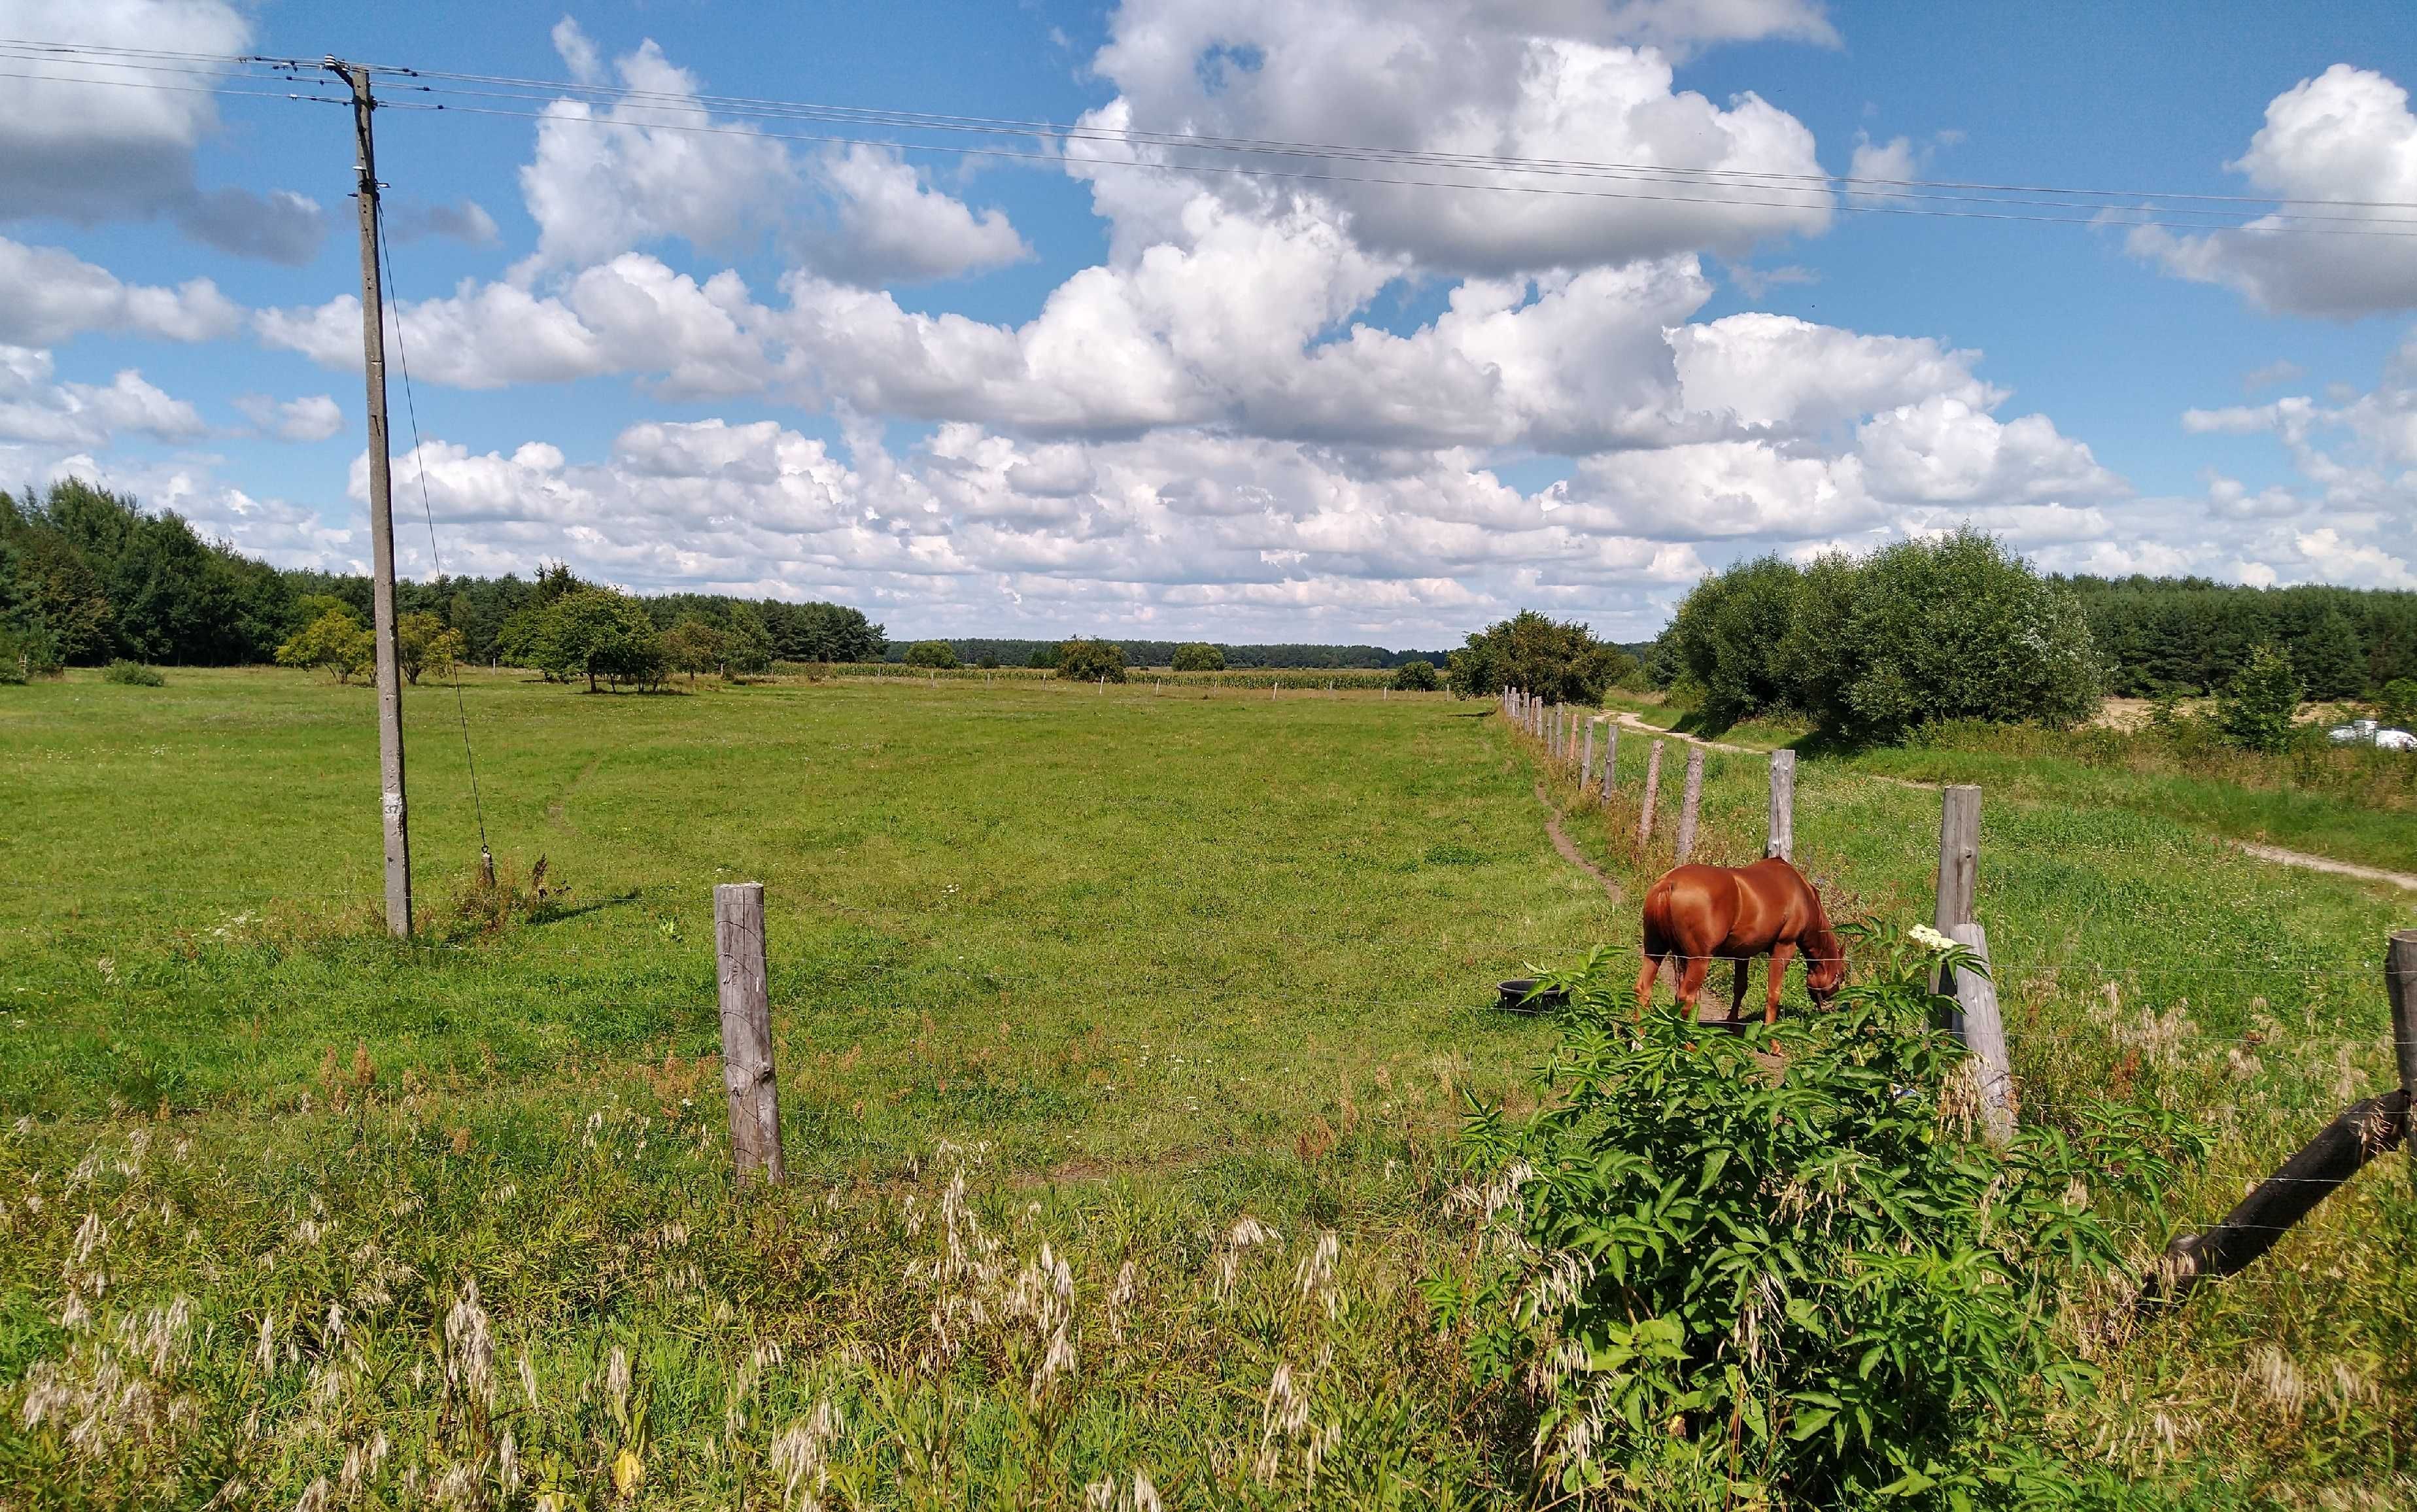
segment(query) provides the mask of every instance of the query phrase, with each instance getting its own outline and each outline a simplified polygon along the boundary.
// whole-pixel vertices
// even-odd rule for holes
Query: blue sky
[[[531,84],[383,79],[380,123],[401,339],[426,459],[394,385],[399,541],[407,571],[430,570],[421,485],[448,566],[492,573],[559,557],[608,582],[842,599],[903,634],[1107,634],[1433,643],[1524,605],[1643,635],[1701,571],[1750,554],[1864,548],[1970,520],[2059,569],[2417,587],[2407,540],[2417,516],[2417,240],[2392,228],[2417,220],[2417,8],[1824,7],[1810,0],[1264,3],[1142,0],[1113,6],[261,6],[0,1],[0,38],[214,53],[325,54]],[[366,559],[348,118],[335,106],[190,90],[270,88],[239,76],[102,69],[85,58],[18,58],[0,104],[0,484],[97,476],[281,563],[346,567]],[[1558,179],[1415,170],[1496,188],[1408,188],[1191,170],[1134,139],[1137,130],[1726,171],[1997,183],[2335,202],[2328,237],[1860,213],[1837,191],[1619,200],[1505,192]],[[695,103],[686,93],[1072,124],[1089,139],[838,127]],[[2232,227],[2277,206],[2154,200]],[[1291,157],[1278,164],[1355,175],[1407,172]]]

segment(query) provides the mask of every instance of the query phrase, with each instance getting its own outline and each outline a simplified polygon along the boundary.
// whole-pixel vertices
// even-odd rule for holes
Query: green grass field
[[[0,1507],[246,1504],[776,1505],[1136,1505],[1138,1474],[1167,1504],[1480,1505],[1530,1493],[1518,1405],[1475,1390],[1416,1287],[1470,1231],[1447,1207],[1450,1137],[1464,1092],[1518,1099],[1553,1031],[1490,1008],[1494,980],[1634,936],[1634,911],[1554,850],[1533,753],[1481,704],[1423,697],[853,679],[611,697],[482,674],[464,692],[491,845],[517,876],[544,857],[564,906],[491,933],[460,915],[479,843],[450,692],[413,690],[409,743],[423,943],[397,948],[380,931],[371,695],[283,671],[176,671],[160,690],[70,680],[0,691],[0,958],[7,962],[0,1162]],[[2184,1210],[2210,1218],[2342,1105],[2389,1083],[2379,952],[2409,904],[2351,882],[2260,865],[2129,796],[2031,783],[1985,800],[1981,888],[2029,1118],[2052,1122],[2094,1094],[2202,1108],[2222,1139]],[[2101,1343],[2108,1390],[2038,1428],[2058,1452],[2200,1496],[2412,1495],[2417,1399],[2417,1203],[2385,1162],[2246,1277],[2151,1333]],[[716,1052],[710,886],[763,880],[790,1188],[758,1199],[730,1190]],[[1938,801],[1860,759],[1807,762],[1800,781],[1799,857],[1851,912],[1903,924],[1927,918]],[[1632,840],[1644,740],[1629,734],[1608,814],[1552,780],[1571,840],[1633,898],[1667,854]],[[1707,782],[1706,848],[1742,859],[1760,847],[1761,762],[1715,756]]]

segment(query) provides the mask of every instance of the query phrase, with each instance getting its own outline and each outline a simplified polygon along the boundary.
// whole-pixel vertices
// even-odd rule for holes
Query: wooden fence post
[[[1606,718],[1605,725],[1606,739],[1602,779],[1602,798],[1605,804],[1609,803],[1614,789],[1619,728],[1616,720]]]
[[[1587,723],[1580,769],[1579,795],[1582,802],[1591,786],[1594,757],[1595,725],[1599,721],[1590,718]]]
[[[1649,843],[1654,820],[1664,741],[1656,739],[1650,747],[1638,829],[1638,842],[1640,846]]]
[[[1982,1121],[1990,1144],[2002,1148],[2012,1142],[2014,1123],[2012,1076],[2001,1014],[1993,976],[1988,972],[1990,962],[1985,929],[1978,922],[1954,924],[1943,933],[1979,955],[1984,970],[1955,972],[1953,989],[1964,1018],[1965,1042],[1981,1067]]]
[[[1677,839],[1677,861],[1683,865],[1691,858],[1698,823],[1704,764],[1704,747],[1691,743],[1689,747]]]
[[[1793,834],[1792,805],[1796,754],[1791,748],[1773,751],[1771,758],[1767,843],[1765,855],[1792,862]]]
[[[1981,793],[1978,786],[1957,785],[1943,788],[1934,926],[1943,935],[1958,924],[1972,922],[1977,866]]]
[[[726,1090],[736,1172],[742,1184],[751,1179],[780,1185],[785,1178],[769,1020],[763,884],[750,882],[718,885],[713,889],[719,999]]]
[[[1942,788],[1942,812],[1933,928],[1953,939],[1955,927],[1974,922],[1973,907],[1976,884],[1981,788],[1969,785],[1953,785]],[[1960,1006],[1952,1011],[1947,1028],[1960,1039],[1966,1038],[1967,1028]],[[1952,985],[1940,980],[1937,985],[1941,992],[1953,992]]]
[[[2388,940],[2386,961],[2386,980],[2392,1016],[2395,1059],[2403,1091],[2413,1105],[2417,1105],[2417,929],[2394,931]],[[2412,1180],[2417,1180],[2417,1117],[2412,1117],[2407,1141],[2412,1170]]]

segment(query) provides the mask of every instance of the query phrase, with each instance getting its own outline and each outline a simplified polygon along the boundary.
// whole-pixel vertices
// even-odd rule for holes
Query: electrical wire
[[[426,477],[424,445],[416,414],[416,399],[411,382],[402,321],[394,322],[395,346],[414,441],[414,464],[422,503],[433,565],[441,580],[443,570]],[[481,875],[491,887],[494,880],[494,865],[483,820],[483,809],[458,661],[448,669],[457,703],[457,713],[480,845]],[[372,221],[387,290],[396,286],[381,207],[373,207]]]
[[[614,130],[668,130],[1045,162],[1070,167],[1224,174],[1238,176],[1725,206],[1787,212],[1829,212],[2113,226],[2230,235],[2417,236],[2417,217],[2339,213],[2348,210],[2417,210],[2417,202],[2335,200],[1830,175],[1445,152],[1173,132],[729,96],[689,95],[507,76],[371,64],[395,86],[431,97],[424,100],[382,99],[381,107],[581,124]],[[631,120],[569,113],[554,108],[567,99],[702,115],[887,128],[904,131],[1035,135],[1060,143],[1087,142],[1181,151],[1393,164],[1449,172],[1606,179],[1640,185],[1625,190],[1333,172],[1232,161],[1189,162],[1074,157],[1064,151],[913,142],[850,131],[778,132],[707,120]],[[237,75],[245,83],[316,67],[305,60],[0,40],[0,54],[88,67],[219,77],[235,68],[268,68],[272,75]],[[2277,206],[2246,225],[2207,219],[2232,206]],[[139,84],[137,81],[15,74],[65,83]],[[203,92],[280,97],[220,85]],[[1650,192],[1652,188],[1710,190],[1704,193]],[[482,106],[447,102],[474,98],[502,102]]]

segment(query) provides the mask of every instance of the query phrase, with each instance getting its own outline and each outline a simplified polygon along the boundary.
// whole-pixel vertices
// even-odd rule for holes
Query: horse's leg
[[[1696,1020],[1698,1000],[1708,976],[1710,957],[1689,956],[1683,958],[1677,985],[1678,996],[1686,1012],[1686,1018],[1691,1024]]]
[[[1636,1016],[1640,1021],[1644,1012],[1649,1005],[1652,988],[1660,963],[1660,957],[1645,952],[1635,987],[1636,1002]]]
[[[1731,1017],[1735,1020],[1742,1018],[1744,1000],[1750,979],[1751,956],[1740,956],[1736,962]]]
[[[1765,1016],[1765,1026],[1775,1025],[1786,970],[1798,947],[1791,942],[1780,941],[1773,944],[1768,973],[1768,985]]]

